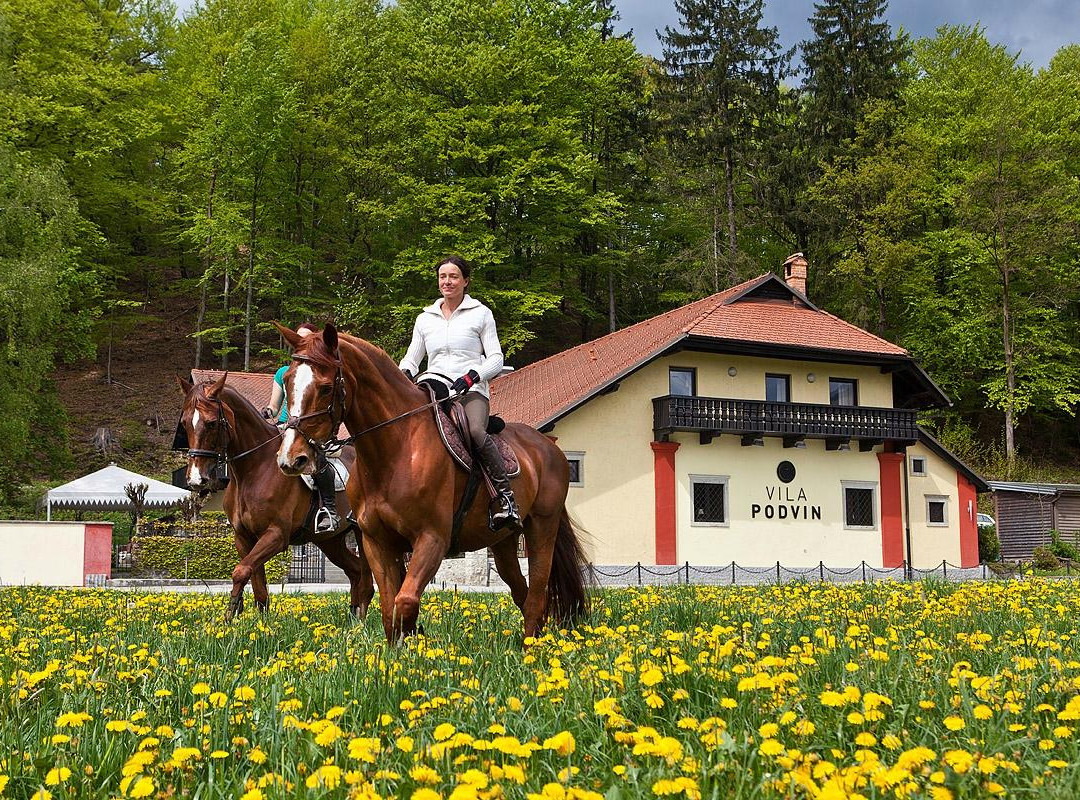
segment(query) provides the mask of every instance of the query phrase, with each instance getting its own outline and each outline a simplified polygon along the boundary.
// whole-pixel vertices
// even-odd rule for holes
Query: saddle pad
[[[434,408],[437,427],[444,445],[455,461],[466,471],[471,471],[473,460],[472,454],[466,446],[460,431],[445,412],[439,403]],[[505,441],[501,435],[492,436],[502,457],[506,473],[509,478],[516,477],[520,472],[520,466],[512,447]]]
[[[345,486],[349,476],[348,469],[340,459],[334,458],[329,458],[328,460],[335,470],[335,491],[340,492],[345,490]],[[302,473],[301,477],[309,489],[315,490],[314,476]]]

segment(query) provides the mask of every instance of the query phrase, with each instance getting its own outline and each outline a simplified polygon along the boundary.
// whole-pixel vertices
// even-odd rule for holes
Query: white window
[[[728,504],[728,486],[729,476],[689,475],[690,482],[692,509],[691,526],[725,526],[729,525]]]
[[[910,460],[910,470],[912,476],[926,476],[927,472],[926,457],[916,457],[912,456]]]
[[[877,503],[876,498],[877,484],[872,482],[852,481],[842,481],[842,493],[844,512],[844,529],[867,530],[873,530],[877,528]]]
[[[584,459],[585,453],[578,451],[566,451],[564,454],[569,464],[570,472],[569,486],[574,487],[584,487]]]
[[[949,523],[948,520],[948,496],[926,495],[926,518],[928,526],[934,526],[947,527]]]

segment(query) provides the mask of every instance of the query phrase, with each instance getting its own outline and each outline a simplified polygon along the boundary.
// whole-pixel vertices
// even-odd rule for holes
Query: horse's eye
[[[319,387],[319,392],[320,396],[325,396],[330,393],[331,387],[327,385],[323,385]]]

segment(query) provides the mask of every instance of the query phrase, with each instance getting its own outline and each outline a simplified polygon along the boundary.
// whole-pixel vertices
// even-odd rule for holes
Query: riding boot
[[[320,500],[320,507],[316,513],[315,522],[315,533],[320,535],[336,531],[340,523],[336,508],[335,470],[328,460],[321,458],[321,466],[313,477]]]
[[[477,451],[478,456],[496,491],[496,498],[499,508],[490,514],[490,526],[493,530],[497,530],[507,523],[511,523],[517,526],[521,526],[521,519],[510,483],[507,477],[502,457],[492,437],[488,435]]]

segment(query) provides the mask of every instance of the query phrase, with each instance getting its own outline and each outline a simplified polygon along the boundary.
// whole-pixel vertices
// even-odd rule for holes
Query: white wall
[[[959,495],[956,468],[920,443],[908,449],[904,467],[908,471],[909,503],[911,518],[911,559],[914,566],[921,569],[937,567],[944,560],[953,565],[960,566],[960,517],[969,513],[967,508],[959,508]],[[947,497],[947,527],[928,524],[926,499],[927,495]],[[911,473],[911,462],[912,458],[926,458],[927,476],[916,476]]]
[[[84,581],[85,524],[81,522],[40,522],[0,521],[0,584],[7,585],[33,584],[51,586],[82,586]]]

